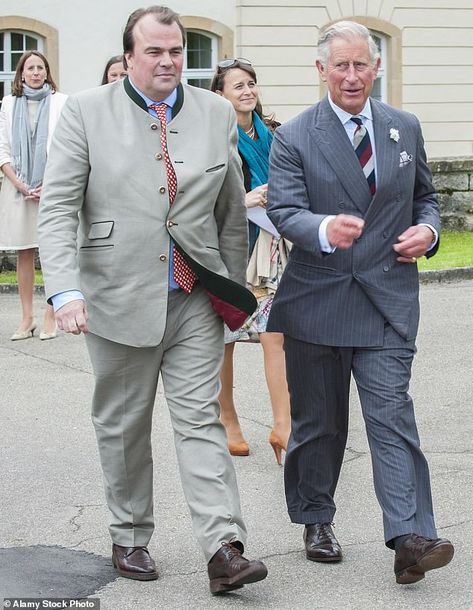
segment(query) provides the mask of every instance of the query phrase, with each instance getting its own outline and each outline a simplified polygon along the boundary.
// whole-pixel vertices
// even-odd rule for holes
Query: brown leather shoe
[[[214,555],[208,564],[208,573],[210,581],[210,591],[214,595],[240,588],[244,585],[262,580],[267,577],[267,569],[263,562],[255,560],[250,561],[243,557],[242,552],[238,547],[233,544],[227,543],[222,543],[222,547]]]
[[[304,529],[303,540],[304,538],[307,559],[319,562],[337,562],[342,560],[342,552],[341,547],[333,532],[331,524],[327,523],[317,523],[310,525],[306,525]]]
[[[395,556],[394,569],[397,584],[409,584],[417,582],[422,579],[427,571],[445,566],[450,562],[454,554],[454,548],[450,541],[446,539],[429,539],[412,533],[404,542],[396,552]]]
[[[114,567],[122,577],[144,581],[147,580],[154,580],[158,578],[155,562],[150,556],[147,547],[125,547],[114,544],[112,546],[112,562]]]

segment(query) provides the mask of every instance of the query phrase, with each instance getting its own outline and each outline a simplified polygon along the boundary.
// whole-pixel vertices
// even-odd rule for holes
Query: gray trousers
[[[408,393],[415,343],[403,340],[389,325],[385,327],[384,346],[377,348],[362,348],[334,347],[311,344],[285,336],[285,350],[288,384],[291,398],[292,430],[285,461],[285,480],[286,498],[290,517],[293,522],[307,524],[333,521],[335,510],[334,496],[343,459],[348,431],[349,393],[350,379],[352,373],[357,386],[371,454],[375,492],[383,514],[385,542],[391,549],[393,537],[413,533],[431,538],[437,537],[433,513],[428,465],[420,447],[412,400]],[[366,515],[360,514],[360,519],[366,519]]]
[[[96,380],[92,409],[92,417],[96,432],[108,506],[111,512],[110,534],[114,543],[123,546],[147,546],[154,530],[153,505],[153,467],[151,437],[152,417],[159,372],[170,413],[183,490],[190,510],[194,532],[208,561],[224,542],[233,539],[246,543],[246,529],[242,519],[235,471],[228,449],[225,431],[219,420],[219,376],[223,355],[223,324],[213,310],[203,289],[197,286],[189,296],[181,290],[169,292],[165,337],[158,347],[137,348],[116,343],[89,333],[86,338]]]

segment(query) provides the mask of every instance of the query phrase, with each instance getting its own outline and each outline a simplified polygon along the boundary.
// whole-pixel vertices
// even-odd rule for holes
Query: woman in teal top
[[[234,455],[249,455],[249,447],[243,436],[233,400],[233,354],[236,341],[258,337],[263,348],[266,379],[273,411],[273,426],[269,440],[280,465],[282,450],[286,449],[290,428],[290,415],[289,398],[286,380],[282,333],[266,333],[266,325],[274,294],[286,263],[290,245],[279,235],[267,216],[265,212],[270,149],[273,137],[272,133],[279,123],[264,117],[258,93],[256,73],[248,60],[239,58],[224,60],[219,64],[211,86],[212,91],[223,96],[233,104],[237,116],[239,137],[238,147],[242,162],[246,194],[246,203],[249,227],[249,261],[247,273],[247,281],[258,301],[258,309],[242,328],[232,333],[226,328],[225,356],[221,375],[222,387],[220,395],[221,419],[227,430],[230,452]]]

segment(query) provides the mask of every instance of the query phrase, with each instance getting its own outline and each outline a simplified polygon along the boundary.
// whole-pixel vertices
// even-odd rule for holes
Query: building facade
[[[184,74],[185,80],[193,85],[208,86],[217,62],[224,57],[244,57],[252,62],[257,72],[264,108],[282,122],[308,107],[326,93],[314,65],[319,28],[339,19],[350,19],[363,23],[372,31],[381,53],[382,67],[373,93],[377,98],[416,114],[422,122],[429,158],[473,156],[473,0],[368,0],[299,0],[293,4],[283,0],[170,0],[167,4],[181,15],[189,35]],[[110,56],[120,53],[122,31],[129,13],[139,6],[136,1],[84,0],[78,4],[61,0],[0,0],[0,98],[10,90],[10,84],[18,58],[26,48],[39,48],[50,60],[53,74],[63,92],[70,94],[99,84],[105,63]]]

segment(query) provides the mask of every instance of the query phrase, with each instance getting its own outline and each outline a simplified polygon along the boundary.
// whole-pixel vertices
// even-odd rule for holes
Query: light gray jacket
[[[242,173],[236,145],[237,137],[235,113],[230,103],[213,93],[188,86],[178,87],[178,100],[175,115],[168,125],[167,135],[168,149],[177,176],[178,190],[172,209],[169,204],[165,165],[161,150],[159,121],[148,114],[126,79],[119,83],[82,92],[68,99],[55,132],[49,155],[39,211],[39,240],[47,297],[72,289],[79,289],[84,293],[89,313],[89,329],[95,334],[120,343],[138,346],[151,346],[159,344],[163,336],[166,320],[170,236],[176,241],[199,269],[208,270],[216,282],[227,277],[239,284],[244,284],[247,253],[247,234]]]

